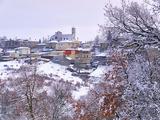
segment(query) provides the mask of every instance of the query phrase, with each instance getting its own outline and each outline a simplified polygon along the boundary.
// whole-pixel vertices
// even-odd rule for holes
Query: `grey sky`
[[[53,35],[57,30],[60,30],[65,33],[69,33],[71,31],[71,27],[73,26],[77,28],[78,35],[77,36],[80,40],[87,41],[93,39],[98,31],[98,24],[103,24],[104,21],[103,10],[106,0],[0,0],[0,32],[0,36],[4,36],[3,35],[14,38],[15,37],[23,38],[27,38],[32,37],[32,39],[38,38],[36,39],[38,39],[44,36],[45,37]],[[114,0],[114,3],[118,4],[120,0]]]

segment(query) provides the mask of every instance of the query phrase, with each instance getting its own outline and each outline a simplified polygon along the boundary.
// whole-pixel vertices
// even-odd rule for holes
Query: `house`
[[[39,49],[45,48],[46,46],[46,44],[44,43],[38,43],[35,47]]]
[[[66,58],[64,55],[64,51],[53,51],[51,52],[47,55],[52,57],[52,61],[55,63],[57,63],[63,65],[69,65],[70,63],[71,62],[67,59]]]
[[[89,49],[82,49],[80,48],[76,50],[78,50],[78,51],[76,55],[75,56],[75,66],[82,68],[86,68],[86,67],[90,66],[92,57],[91,52],[91,50]]]
[[[69,65],[70,64],[68,60],[66,59],[64,55],[64,51],[51,51],[49,52],[43,52],[39,53],[39,57],[40,55],[42,59],[43,58],[48,59],[55,63],[57,63],[63,65]]]
[[[1,43],[1,48],[6,49],[4,50],[9,49],[13,49],[19,47],[20,47],[20,42],[15,40],[9,39],[10,40],[4,39],[6,40],[2,40]]]
[[[31,48],[31,49],[36,47],[36,45],[40,42],[36,41],[32,41],[26,40],[19,40],[21,39],[17,40],[20,42],[20,47],[27,47]]]
[[[17,40],[8,39],[10,40],[6,39],[2,39],[0,44],[1,48],[6,49],[4,50],[8,49],[12,49],[20,47],[24,47],[35,48],[38,43],[38,41],[30,41],[26,39],[25,40],[21,39],[15,39]]]
[[[46,50],[46,43],[40,43],[36,44],[34,48],[31,49],[31,53],[36,53],[46,51],[45,48]]]
[[[64,51],[51,51],[49,54],[53,56],[63,56],[64,55]]]
[[[68,49],[64,50],[64,56],[69,59],[75,60],[76,54],[80,53],[79,52],[78,50],[74,49]]]
[[[16,50],[9,50],[5,51],[5,52],[1,54],[0,61],[7,61],[19,58],[19,54],[14,51]]]
[[[89,42],[82,43],[81,46],[83,48],[92,48],[94,44],[94,42],[92,41],[87,41]]]
[[[75,49],[79,47],[80,45],[80,41],[76,40],[72,41],[61,41],[56,44],[56,50],[60,51],[58,50],[62,51],[68,49],[74,48]]]
[[[63,51],[52,51],[48,52],[41,52],[44,53],[40,55],[44,58],[51,59],[53,59],[56,55],[56,57],[59,56],[64,56]]]
[[[30,48],[28,47],[19,47],[15,49],[15,52],[19,54],[19,56],[29,56],[31,52]]]
[[[65,58],[69,60],[71,62],[69,63],[74,63],[75,65],[75,67],[82,68],[86,68],[84,67],[90,66],[92,57],[91,52],[91,50],[89,49],[78,48],[76,49],[68,49],[64,50],[64,54]]]
[[[5,57],[6,56],[10,57],[14,59],[19,57],[19,54],[14,51],[16,50],[9,50],[5,53]]]
[[[56,48],[56,46],[58,42],[56,41],[50,41],[46,43],[46,48],[52,49],[55,50]]]
[[[50,41],[57,41],[58,42],[67,40],[65,41],[71,41],[76,39],[76,29],[74,28],[72,28],[72,30],[71,34],[63,34],[62,32],[58,31],[52,36],[51,35]]]
[[[102,53],[96,54],[92,57],[92,64],[97,63],[99,64],[97,65],[105,65],[107,61],[107,54],[104,52],[100,52]]]

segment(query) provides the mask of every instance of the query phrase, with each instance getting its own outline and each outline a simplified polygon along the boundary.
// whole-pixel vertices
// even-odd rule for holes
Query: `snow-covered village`
[[[68,0],[68,2],[64,0],[17,0],[13,1],[9,0],[0,0],[0,14],[2,17],[0,21],[0,120],[160,120],[160,18],[160,0],[117,0],[113,1],[109,0],[76,0]]]

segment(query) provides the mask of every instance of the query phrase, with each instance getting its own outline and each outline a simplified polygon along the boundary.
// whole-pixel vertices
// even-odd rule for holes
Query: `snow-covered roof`
[[[78,50],[74,48],[66,48],[68,49],[64,49],[67,50]]]
[[[95,56],[106,56],[107,54],[103,52],[104,53],[100,53]]]
[[[71,40],[63,40],[65,41],[61,41],[58,43],[63,43],[74,42]]]
[[[45,55],[49,53],[50,52],[39,52],[36,54],[41,55]]]
[[[8,50],[5,52],[10,53],[15,53],[15,50]]]
[[[47,48],[43,48],[43,50],[42,48],[43,52],[53,51],[53,49]]]
[[[91,51],[91,49],[89,48],[77,48],[77,50],[82,51]]]
[[[45,46],[47,44],[45,43],[40,43],[36,45],[38,45],[41,46],[39,45]]]
[[[49,43],[58,43],[58,41],[57,41],[52,40],[52,41],[47,42]]]
[[[73,59],[70,57],[66,57],[66,59],[71,60]]]
[[[17,49],[31,49],[28,47],[17,47],[19,48],[14,48]]]

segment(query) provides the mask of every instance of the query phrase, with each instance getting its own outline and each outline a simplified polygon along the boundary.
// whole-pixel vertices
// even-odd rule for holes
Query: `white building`
[[[29,55],[31,52],[30,48],[28,47],[19,47],[15,49],[16,53],[17,53],[21,56],[25,55]]]
[[[63,33],[59,31],[54,34],[56,35],[51,36],[50,41],[59,41],[57,42],[68,40],[66,41],[70,41],[75,40],[76,34],[76,29],[74,28],[72,28],[72,30],[71,34],[63,34]]]

